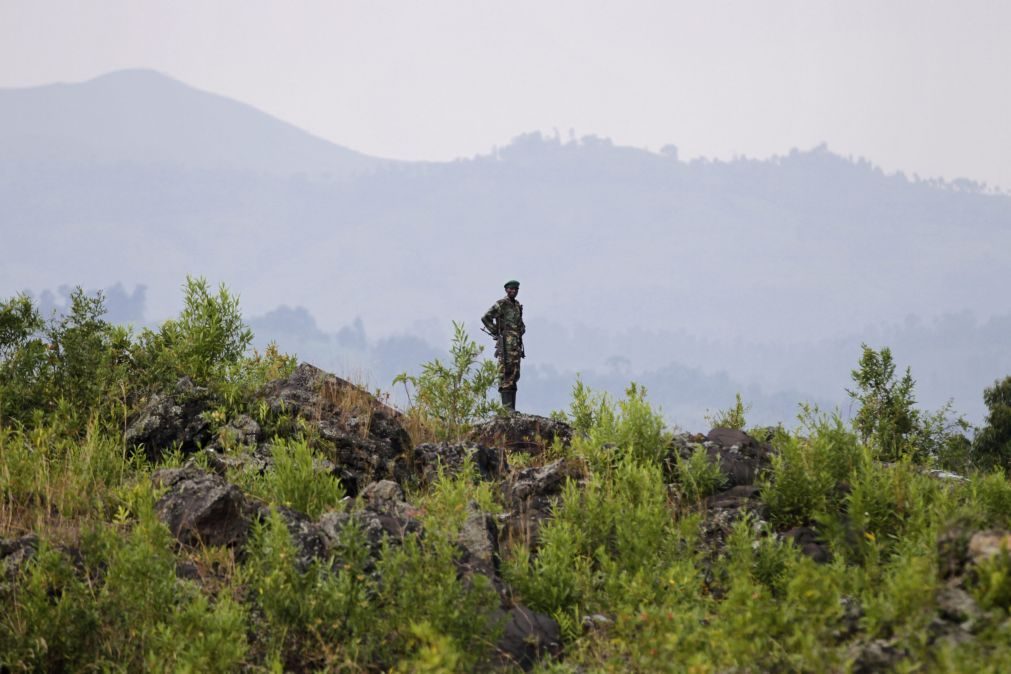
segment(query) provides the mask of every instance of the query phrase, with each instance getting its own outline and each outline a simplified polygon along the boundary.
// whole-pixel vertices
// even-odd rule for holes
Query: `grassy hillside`
[[[900,376],[888,350],[866,349],[854,372],[853,396],[860,410],[852,428],[832,414],[802,406],[798,424],[748,430],[744,402],[718,414],[708,435],[675,434],[635,383],[617,401],[574,382],[571,407],[548,418],[504,414],[487,400],[489,368],[463,330],[458,330],[448,362],[429,362],[418,377],[403,377],[414,405],[403,413],[386,406],[383,398],[270,349],[249,355],[249,333],[233,295],[190,279],[181,315],[156,329],[132,333],[104,322],[102,298],[75,293],[68,315],[45,320],[25,296],[0,303],[0,560],[0,671],[267,671],[810,672],[881,671],[998,672],[1011,670],[1011,486],[1006,477],[1011,435],[1011,379],[987,389],[990,419],[971,442],[948,413],[916,410],[912,379]]]

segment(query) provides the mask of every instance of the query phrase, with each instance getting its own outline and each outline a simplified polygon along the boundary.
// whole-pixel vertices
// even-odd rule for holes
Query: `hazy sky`
[[[925,176],[966,177],[1011,188],[1011,4],[998,0],[888,0],[695,2],[479,1],[356,2],[127,0],[0,0],[0,87],[16,87],[88,79],[111,70],[140,67],[156,69],[195,86],[239,99],[344,146],[383,157],[442,160],[485,152],[521,133],[536,130],[609,136],[617,143],[655,149],[676,143],[683,157],[767,156],[826,142],[837,153],[865,156],[886,168]]]

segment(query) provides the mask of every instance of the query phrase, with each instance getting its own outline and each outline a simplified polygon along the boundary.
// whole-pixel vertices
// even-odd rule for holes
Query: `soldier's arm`
[[[519,309],[520,316],[519,317],[519,327],[521,336],[525,334],[525,324],[523,320],[523,308],[520,304]]]
[[[481,320],[488,331],[493,334],[497,334],[498,330],[497,323],[500,311],[497,301],[484,315]]]

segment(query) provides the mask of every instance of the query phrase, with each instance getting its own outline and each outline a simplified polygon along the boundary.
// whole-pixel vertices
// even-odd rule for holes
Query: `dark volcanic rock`
[[[468,516],[461,528],[457,541],[464,553],[460,563],[463,568],[471,572],[476,572],[492,577],[496,576],[499,565],[498,528],[493,517],[479,510],[473,501],[468,508]]]
[[[366,509],[375,513],[391,515],[397,517],[404,518],[413,508],[404,499],[404,492],[397,483],[390,480],[382,480],[369,484],[363,491],[360,497]]]
[[[759,512],[765,509],[760,500],[760,489],[753,485],[739,485],[712,495],[706,499],[706,507],[708,511],[740,511]]]
[[[742,431],[718,428],[710,431],[707,437],[706,449],[711,460],[718,462],[721,470],[728,480],[728,486],[755,484],[759,472],[770,465],[771,446],[759,442]]]
[[[478,444],[504,448],[510,451],[520,451],[539,455],[557,439],[564,445],[568,445],[572,438],[572,429],[568,424],[547,417],[518,413],[498,416],[475,427],[470,435],[470,440]]]
[[[558,460],[544,466],[528,468],[513,474],[500,487],[504,502],[509,510],[501,517],[504,525],[501,534],[503,543],[507,544],[513,541],[521,541],[534,548],[536,544],[540,522],[550,516],[554,503],[560,495],[567,479],[582,480],[585,476],[585,468],[581,463],[569,460]]]
[[[262,437],[262,429],[256,421],[246,414],[242,414],[230,420],[219,432],[219,444],[228,449],[240,446],[255,446]]]
[[[386,540],[393,544],[400,544],[408,534],[420,534],[422,530],[417,520],[407,517],[399,517],[393,514],[365,509],[353,513],[341,512],[329,512],[322,515],[318,522],[319,531],[323,538],[326,554],[334,554],[338,561],[343,547],[346,543],[345,536],[346,529],[352,522],[363,533],[372,561],[369,567],[370,572],[374,567],[374,563],[381,555],[383,541]]]
[[[8,539],[0,539],[0,588],[6,582],[14,580],[24,566],[35,554],[38,548],[38,538],[34,533],[24,536]]]
[[[129,421],[124,436],[124,442],[131,447],[142,446],[149,460],[158,461],[164,452],[177,448],[184,452],[192,452],[209,443],[212,438],[210,425],[203,415],[211,403],[208,390],[196,386],[187,378],[182,378],[170,394],[155,394],[148,401]]]
[[[205,472],[195,467],[189,466],[183,468],[158,470],[152,477],[154,484],[169,488],[156,504],[158,515],[178,540],[186,545],[239,546],[245,543],[250,525],[250,509],[241,491],[217,475]]]
[[[877,639],[872,641],[853,644],[849,650],[850,658],[853,662],[851,671],[855,674],[875,674],[879,672],[891,671],[902,660],[908,657],[908,652],[898,648],[891,642],[881,639]]]
[[[456,443],[427,443],[416,446],[413,452],[414,468],[422,485],[430,485],[436,481],[440,465],[446,474],[453,475],[461,470],[466,458],[470,458],[482,479],[492,481],[504,479],[509,469],[504,449],[500,447],[488,447],[479,445]]]
[[[318,433],[323,450],[337,467],[337,474],[349,495],[355,496],[370,482],[382,479],[392,479],[402,484],[411,477],[408,461],[411,444],[410,438],[400,421],[399,413],[379,401],[365,390],[304,362],[289,377],[266,384],[259,394],[274,413],[295,415],[309,423]]]
[[[504,622],[504,631],[496,646],[502,664],[517,666],[528,672],[539,659],[547,655],[556,656],[561,652],[561,631],[557,622],[550,617],[517,604],[506,611],[502,618]]]
[[[819,563],[827,563],[832,561],[832,555],[828,544],[823,540],[815,529],[811,527],[795,527],[779,534],[781,539],[791,541],[806,555]]]

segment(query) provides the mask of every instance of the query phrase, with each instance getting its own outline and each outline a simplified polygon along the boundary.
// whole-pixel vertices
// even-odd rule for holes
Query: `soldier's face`
[[[518,293],[518,287],[507,287],[506,290],[507,297],[514,300]]]

